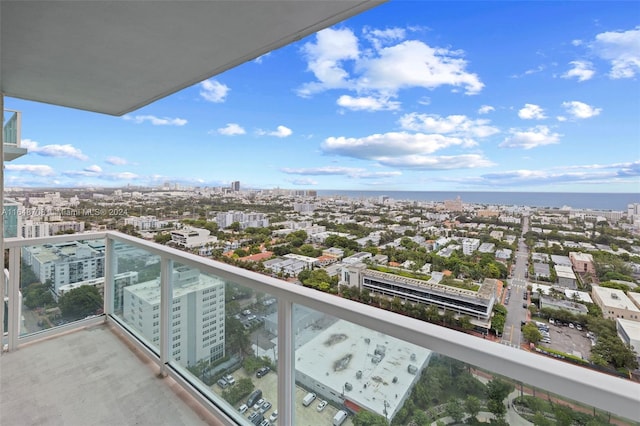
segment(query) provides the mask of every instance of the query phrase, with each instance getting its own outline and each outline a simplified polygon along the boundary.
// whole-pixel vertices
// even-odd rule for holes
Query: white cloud
[[[242,135],[246,133],[245,129],[240,126],[239,124],[235,123],[227,123],[227,125],[226,126],[222,128],[218,128],[217,131],[220,134],[230,136],[238,135]]]
[[[121,172],[123,173],[118,173],[109,175],[110,178],[117,180],[134,180],[139,178],[140,177],[136,174],[129,172]]]
[[[445,117],[433,114],[408,113],[401,117],[399,121],[402,128],[408,130],[420,132],[436,133],[457,135],[463,137],[473,137],[484,138],[500,132],[498,129],[489,125],[489,120],[483,119],[474,120],[470,119],[464,115],[452,115]]]
[[[400,102],[392,101],[387,98],[375,98],[371,96],[359,97],[354,97],[347,95],[343,95],[338,98],[337,103],[339,106],[356,111],[360,110],[369,111],[394,110],[398,110],[400,106]]]
[[[625,31],[614,31],[601,33],[596,36],[594,41],[590,43],[590,46],[599,57],[610,62],[611,68],[609,75],[612,79],[629,78],[634,78],[640,71],[640,26],[633,29]]]
[[[268,52],[260,56],[255,59],[254,60],[255,63],[262,64],[263,60],[267,58],[271,55],[271,52]]]
[[[128,164],[128,161],[125,159],[120,157],[114,156],[109,156],[105,161],[110,164],[115,165],[124,165]]]
[[[281,138],[284,138],[290,136],[293,132],[292,130],[285,126],[281,125],[278,125],[275,131],[268,131],[260,129],[256,132],[259,135],[264,135],[273,136]]]
[[[567,111],[567,113],[571,115],[575,118],[582,119],[590,118],[599,115],[602,110],[601,108],[595,108],[585,103],[578,101],[571,101],[569,102],[563,102],[562,105]]]
[[[178,118],[162,117],[157,117],[153,115],[139,115],[135,116],[125,115],[123,119],[139,124],[146,122],[149,122],[153,125],[160,126],[183,126],[188,123],[186,119]]]
[[[43,156],[50,157],[61,157],[74,158],[80,160],[85,161],[89,158],[81,152],[82,151],[69,144],[62,145],[58,144],[39,146],[38,142],[28,139],[21,140],[21,146],[27,149],[28,153],[32,153]]]
[[[331,166],[324,166],[326,167],[310,168],[284,168],[280,170],[287,174],[303,175],[308,176],[325,176],[330,175],[347,176],[352,178],[371,179],[394,177],[402,175],[402,172],[398,171],[384,171],[372,172],[366,169],[360,168],[339,167]]]
[[[360,61],[357,67],[364,70],[358,81],[358,88],[376,90],[385,93],[394,93],[402,88],[418,87],[433,89],[446,85],[465,88],[466,94],[478,94],[484,86],[477,75],[466,71],[467,62],[460,58],[463,52],[442,48],[434,48],[420,41],[414,40],[408,40],[399,44],[381,49],[377,52],[378,56],[365,58]]]
[[[414,155],[424,156],[446,148],[460,146],[470,146],[470,141],[461,138],[445,136],[438,134],[431,134],[399,132],[392,132],[383,134],[375,134],[361,138],[329,137],[321,144],[321,148],[324,153],[377,161],[381,163],[389,163],[391,158]]]
[[[593,64],[588,61],[573,61],[569,63],[574,67],[561,76],[567,79],[575,77],[577,78],[579,82],[585,81],[591,79],[595,73],[593,69]]]
[[[527,103],[523,108],[519,110],[518,115],[521,119],[545,119],[546,117],[542,108],[538,105],[532,104]]]
[[[478,110],[478,114],[487,114],[491,112],[495,111],[495,109],[493,106],[487,105],[482,105]]]
[[[498,146],[502,148],[520,148],[528,150],[536,147],[558,143],[561,135],[557,133],[552,133],[550,129],[546,126],[542,125],[523,131],[515,129],[510,129],[511,136],[508,137]]]
[[[227,95],[230,90],[229,87],[215,80],[206,80],[200,83],[201,88],[200,95],[206,100],[211,102],[218,103],[224,102]]]
[[[406,30],[402,28],[388,28],[383,30],[379,29],[373,29],[365,27],[363,30],[364,37],[371,42],[375,49],[377,50],[384,46],[392,43],[398,41],[406,39]]]
[[[297,179],[288,179],[287,181],[294,185],[299,186],[314,186],[320,184],[317,181],[309,178],[299,178]]]
[[[640,161],[634,162],[597,165],[564,166],[556,169],[546,170],[531,170],[523,169],[485,174],[477,178],[472,178],[471,183],[490,186],[517,186],[521,187],[529,185],[536,186],[572,183],[595,184],[607,184],[613,181],[620,182],[637,183],[637,179],[640,175]]]
[[[365,38],[372,44],[372,48],[360,51],[358,39],[350,29],[331,29],[323,30],[317,33],[315,42],[309,42],[304,45],[303,52],[308,64],[308,68],[315,76],[317,81],[304,84],[298,91],[299,96],[308,96],[328,89],[341,89],[356,90],[358,94],[369,93],[377,93],[388,97],[393,96],[401,89],[415,87],[433,89],[447,85],[457,88],[464,88],[466,94],[478,94],[484,86],[477,75],[466,71],[467,63],[462,57],[463,51],[432,47],[419,40],[406,40],[392,44],[406,36],[400,28],[383,30],[366,29]],[[345,68],[348,64],[353,71],[353,75]]]
[[[103,171],[101,167],[97,165],[92,165],[87,167],[83,170],[92,173],[102,173],[102,171]]]
[[[10,164],[10,163],[5,165],[5,169],[8,171],[30,174],[38,176],[54,176],[55,174],[53,168],[47,165],[38,165]]]
[[[317,33],[315,37],[316,41],[306,43],[303,47],[303,53],[308,62],[307,67],[317,78],[319,82],[307,83],[297,93],[302,96],[308,96],[327,89],[344,88],[349,85],[348,74],[342,67],[342,61],[357,59],[359,54],[357,38],[350,29],[334,29],[328,28]]]
[[[349,175],[360,172],[364,171],[364,169],[343,167],[325,166],[326,167],[308,168],[285,168],[281,169],[281,171],[288,174],[307,175],[317,176],[324,175]]]
[[[494,166],[496,164],[477,154],[464,154],[466,155],[446,156],[434,156],[412,155],[396,157],[386,157],[378,159],[379,163],[386,166],[410,169],[427,170],[441,170],[462,169],[488,167]]]
[[[558,116],[556,117],[559,122],[563,122],[567,121],[567,118],[564,116]]]

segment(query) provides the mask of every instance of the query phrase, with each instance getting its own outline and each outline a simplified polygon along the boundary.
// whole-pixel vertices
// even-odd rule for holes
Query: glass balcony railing
[[[475,417],[480,421],[513,424],[636,424],[640,419],[640,383],[585,368],[372,307],[114,232],[107,232],[26,240],[11,239],[4,242],[9,251],[7,302],[7,347],[11,351],[23,343],[64,330],[106,321],[123,330],[132,342],[147,352],[164,374],[171,376],[220,418],[230,424],[256,424],[269,420],[285,425],[328,424],[404,425],[460,422]],[[73,247],[86,249],[85,244],[98,251],[84,250],[82,274],[96,260],[97,275],[102,267],[101,307],[95,306],[95,299],[73,298],[71,306],[58,304],[60,320],[40,329],[29,312],[34,304],[30,280],[50,277],[50,288],[61,288],[54,280],[62,277],[35,271],[33,254],[52,247]],[[40,254],[40,261],[48,260],[51,266],[57,260]]]
[[[4,144],[8,145],[19,146],[20,142],[21,116],[21,112],[17,111],[9,110],[3,110],[3,140]]]
[[[21,137],[21,117],[22,113],[18,111],[4,109],[3,112],[3,126],[2,131],[3,135],[4,155],[4,161],[10,161],[26,154],[27,150],[24,148],[20,147]]]

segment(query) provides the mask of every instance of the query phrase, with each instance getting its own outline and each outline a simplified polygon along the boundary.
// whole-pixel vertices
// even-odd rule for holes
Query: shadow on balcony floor
[[[212,425],[220,424],[169,378],[162,379],[157,376],[158,368],[141,353],[128,345],[109,325],[99,325],[26,345],[13,352],[3,354],[0,360],[0,422],[3,426],[26,425]]]

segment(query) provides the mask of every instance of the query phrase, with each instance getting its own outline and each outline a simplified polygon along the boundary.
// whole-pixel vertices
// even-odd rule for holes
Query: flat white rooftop
[[[316,381],[340,394],[346,382],[353,385],[353,390],[343,392],[345,398],[360,406],[383,416],[385,400],[387,404],[387,411],[392,418],[404,401],[404,397],[427,363],[431,354],[429,350],[346,321],[340,320],[320,333],[314,338],[296,351],[295,357],[296,369]],[[374,362],[376,349],[384,347],[384,356],[378,362]],[[409,365],[415,366],[417,370],[414,374],[408,372]],[[356,378],[360,370],[362,377]]]
[[[222,424],[203,410],[180,389],[171,378],[160,379],[157,375],[159,368],[140,352],[129,346],[107,325],[99,325],[28,344],[15,351],[2,354],[0,358],[0,422],[3,426],[46,425],[190,425],[217,425]]]

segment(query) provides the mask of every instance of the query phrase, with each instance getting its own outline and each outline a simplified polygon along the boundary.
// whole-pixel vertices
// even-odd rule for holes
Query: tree
[[[486,384],[487,405],[488,410],[500,419],[506,414],[506,408],[504,402],[504,400],[514,388],[512,385],[500,379],[493,379]]]
[[[360,410],[353,418],[353,426],[386,426],[388,425],[387,421],[384,417],[365,410]]]
[[[447,403],[445,407],[445,414],[453,419],[455,423],[459,423],[464,417],[464,413],[463,408],[460,403],[456,398],[451,398]]]
[[[462,330],[467,331],[472,330],[474,327],[469,316],[465,315],[463,315],[458,318],[459,325]]]
[[[522,333],[524,338],[529,342],[536,344],[542,339],[542,335],[536,325],[532,323],[527,323],[522,329]]]
[[[69,291],[59,298],[59,306],[64,317],[77,319],[98,313],[103,307],[103,299],[96,287],[88,285],[84,285]]]
[[[481,404],[480,399],[472,395],[469,395],[465,401],[465,409],[468,414],[473,418],[474,420],[479,413],[481,408]]]

